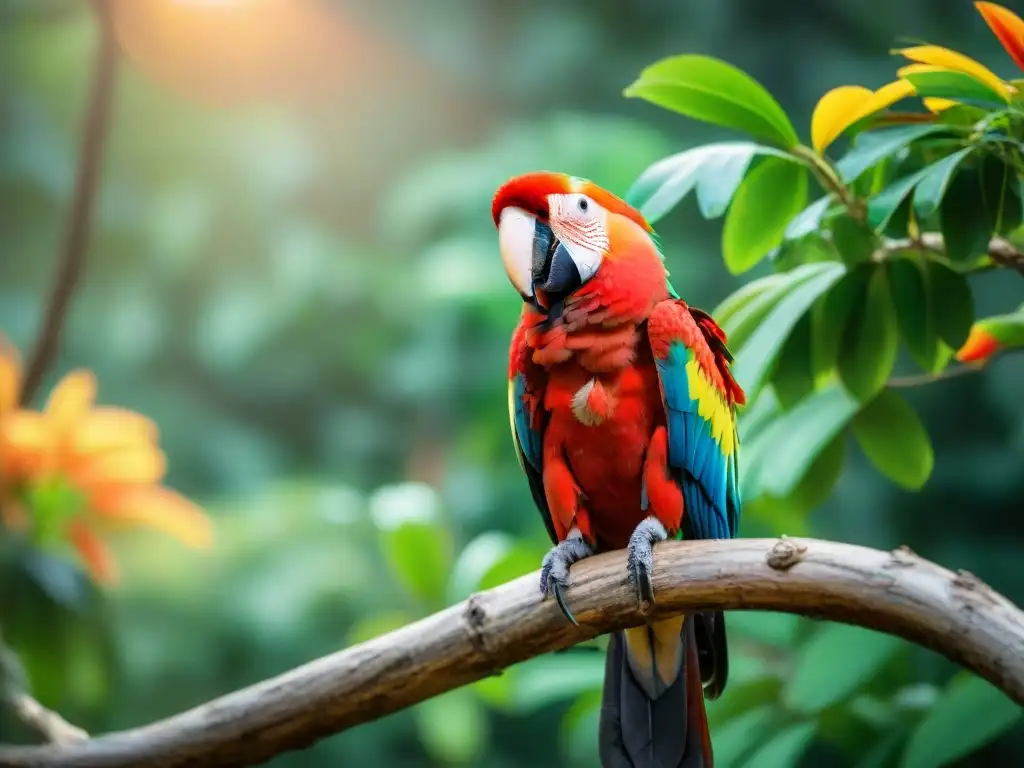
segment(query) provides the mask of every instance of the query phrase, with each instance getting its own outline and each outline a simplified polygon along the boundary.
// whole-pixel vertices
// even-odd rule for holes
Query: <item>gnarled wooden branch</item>
[[[568,603],[582,625],[577,629],[563,618],[553,601],[540,599],[537,574],[531,574],[467,600],[399,630],[326,657],[165,720],[75,745],[0,749],[0,766],[106,767],[119,766],[250,765],[491,675],[514,663],[586,640],[600,633],[641,623],[635,592],[626,581],[625,553],[615,551],[574,565]],[[665,542],[656,547],[654,582],[658,615],[696,609],[775,610],[855,624],[900,636],[940,652],[992,682],[1018,703],[1024,704],[1024,612],[967,572],[953,573],[901,549],[891,552],[811,539],[740,539],[724,541]]]

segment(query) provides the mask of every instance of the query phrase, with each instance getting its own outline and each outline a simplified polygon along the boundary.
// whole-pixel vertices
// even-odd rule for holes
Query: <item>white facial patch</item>
[[[549,195],[550,220],[552,231],[570,253],[580,275],[581,281],[586,283],[596,272],[609,248],[609,240],[607,230],[607,211],[587,196],[581,193]]]

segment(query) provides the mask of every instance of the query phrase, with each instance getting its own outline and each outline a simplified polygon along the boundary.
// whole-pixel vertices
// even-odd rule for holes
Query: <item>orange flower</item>
[[[1024,70],[1024,20],[1008,9],[991,2],[976,2],[975,6],[999,41],[1018,67]]]
[[[68,374],[54,388],[43,411],[15,408],[21,373],[15,356],[0,357],[0,455],[3,459],[2,472],[9,490],[20,490],[25,497],[31,497],[33,490],[57,483],[65,484],[81,502],[60,519],[63,532],[95,579],[108,582],[116,578],[116,567],[101,534],[133,526],[144,526],[173,535],[189,546],[206,548],[212,541],[211,523],[202,511],[188,500],[161,485],[166,469],[166,458],[157,445],[158,431],[153,421],[128,410],[95,406],[96,382],[93,373],[79,369]]]

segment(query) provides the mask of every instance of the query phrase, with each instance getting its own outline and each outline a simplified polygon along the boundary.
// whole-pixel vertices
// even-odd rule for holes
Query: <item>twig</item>
[[[82,273],[89,243],[92,218],[101,162],[109,125],[117,67],[117,49],[105,2],[97,1],[95,6],[100,38],[96,54],[91,91],[88,101],[72,203],[56,275],[34,348],[29,360],[21,394],[22,403],[29,403],[36,393],[49,367],[58,354],[61,333],[76,285]]]
[[[0,698],[16,717],[46,740],[58,745],[68,745],[85,741],[89,738],[87,732],[69,723],[58,714],[46,708],[28,693],[27,685],[23,671],[14,653],[4,642],[0,631]]]
[[[896,388],[910,388],[955,378],[983,371],[984,365],[976,364],[964,364],[949,368],[937,373],[924,373],[893,377],[886,382],[886,386]]]
[[[634,589],[627,582],[625,552],[618,551],[583,560],[572,568],[568,603],[582,626],[576,627],[564,619],[553,600],[541,600],[537,572],[483,593],[408,626],[158,722],[68,747],[0,747],[0,766],[44,768],[208,766],[249,766],[483,678],[524,659],[567,647],[613,629],[642,624]],[[854,624],[897,635],[938,651],[998,686],[1014,701],[1024,705],[1024,612],[967,572],[953,573],[902,549],[890,552],[812,539],[741,539],[712,541],[666,542],[657,545],[654,563],[655,617],[689,610],[736,609],[782,611]]]
[[[1012,269],[1024,275],[1024,254],[1020,251],[1009,241],[1001,237],[995,237],[990,240],[986,252],[992,262],[1001,267]],[[922,249],[941,254],[945,253],[944,241],[940,233],[928,232],[922,234],[916,239],[907,238],[886,240],[884,244],[884,250],[886,254],[890,254],[905,250]]]

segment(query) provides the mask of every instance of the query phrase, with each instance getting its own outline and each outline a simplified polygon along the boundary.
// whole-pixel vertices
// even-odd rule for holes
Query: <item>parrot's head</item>
[[[552,314],[576,291],[602,274],[608,275],[618,269],[628,269],[633,275],[651,273],[653,285],[649,287],[636,284],[637,289],[651,294],[666,285],[666,275],[651,227],[638,211],[618,197],[590,181],[561,173],[538,171],[511,178],[498,189],[492,202],[492,216],[498,229],[501,257],[510,280],[523,299],[543,312]]]

